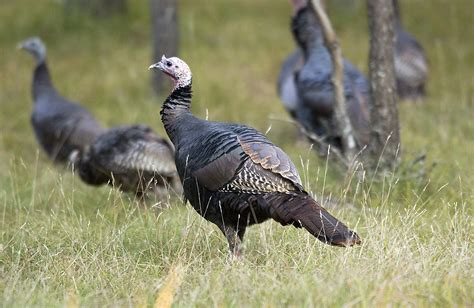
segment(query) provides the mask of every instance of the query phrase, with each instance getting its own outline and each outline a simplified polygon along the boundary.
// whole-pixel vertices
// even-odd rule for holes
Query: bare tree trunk
[[[99,17],[107,16],[116,13],[122,13],[126,11],[126,0],[65,0],[65,9],[68,14],[77,10],[85,11],[94,16]]]
[[[399,125],[396,95],[396,86],[394,72],[394,9],[392,1],[372,0],[367,0],[368,6],[368,17],[370,37],[369,74],[370,81],[371,103],[370,113],[371,123],[371,142],[369,146],[367,160],[372,170],[388,171],[397,165],[400,145]]]
[[[179,32],[177,20],[177,0],[150,0],[152,34],[153,50],[152,62],[158,62],[165,53],[168,56],[177,56],[179,37]],[[156,94],[160,94],[169,87],[169,79],[163,74],[155,70],[152,70],[152,86]]]
[[[350,163],[354,160],[357,151],[356,144],[351,123],[347,113],[347,108],[345,100],[343,81],[343,77],[344,73],[343,68],[343,59],[341,49],[338,40],[327,15],[324,9],[324,3],[321,3],[321,0],[312,0],[311,2],[322,29],[326,47],[327,47],[330,53],[333,66],[332,80],[335,98],[335,107],[334,114],[338,131],[341,133],[342,147],[345,158]]]

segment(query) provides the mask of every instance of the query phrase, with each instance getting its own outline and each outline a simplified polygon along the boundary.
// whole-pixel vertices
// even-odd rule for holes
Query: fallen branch
[[[279,121],[285,122],[296,125],[303,134],[311,141],[316,144],[319,148],[323,149],[327,149],[328,153],[326,154],[330,155],[332,153],[348,170],[351,164],[351,161],[348,161],[341,151],[335,147],[332,146],[324,140],[324,138],[317,135],[313,133],[306,129],[303,125],[296,121],[288,119],[283,119],[270,116],[269,119]]]
[[[313,133],[307,130],[304,126],[300,125],[299,126],[299,127],[302,133],[312,141],[317,144],[317,145],[323,149],[327,149],[329,155],[332,153],[342,162],[345,167],[349,168],[350,166],[350,161],[347,160],[343,153],[336,148],[325,142],[324,139]]]

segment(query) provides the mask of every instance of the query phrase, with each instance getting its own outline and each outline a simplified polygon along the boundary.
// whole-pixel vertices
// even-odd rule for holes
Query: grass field
[[[283,120],[289,119],[276,96],[275,82],[281,60],[294,46],[289,30],[289,4],[283,0],[202,1],[180,0],[181,56],[189,63],[193,72],[194,95],[193,110],[196,115],[216,120],[244,123],[265,131],[271,126],[268,136],[290,154],[302,173],[308,189],[317,195],[331,195],[351,205],[337,206],[331,211],[362,235],[363,244],[350,250],[325,246],[304,231],[270,222],[250,228],[245,243],[245,260],[229,263],[226,241],[217,228],[199,217],[192,209],[174,198],[165,201],[171,207],[162,211],[140,206],[127,195],[107,187],[94,188],[85,185],[67,169],[52,165],[36,144],[30,125],[32,60],[28,55],[15,50],[16,43],[30,35],[39,35],[47,42],[50,68],[56,86],[63,95],[83,104],[108,126],[142,122],[163,133],[158,113],[166,93],[157,98],[151,91],[147,68],[151,63],[148,5],[147,0],[129,1],[128,14],[104,19],[92,19],[82,16],[64,17],[61,1],[1,1],[0,17],[0,153],[0,307],[42,306],[147,306],[164,297],[177,306],[390,306],[474,306],[473,222],[474,172],[474,50],[471,0],[404,0],[402,4],[405,26],[421,40],[428,54],[431,68],[427,99],[424,104],[400,104],[403,163],[401,169],[381,182],[345,176],[337,166],[318,157],[307,144],[295,141],[295,127]],[[364,70],[367,66],[367,28],[364,2],[331,1],[329,11],[347,58]],[[411,160],[426,153],[426,162],[413,168],[409,167]]]

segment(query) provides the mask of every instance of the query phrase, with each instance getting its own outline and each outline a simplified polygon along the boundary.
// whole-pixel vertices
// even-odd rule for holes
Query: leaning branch
[[[341,134],[343,151],[346,161],[352,162],[356,156],[357,153],[356,144],[351,123],[347,114],[343,83],[343,60],[341,50],[335,33],[328,17],[320,0],[312,0],[311,2],[317,19],[318,19],[321,26],[326,47],[327,47],[330,53],[333,65],[332,81],[334,89],[335,101],[335,110],[334,114],[337,127]]]

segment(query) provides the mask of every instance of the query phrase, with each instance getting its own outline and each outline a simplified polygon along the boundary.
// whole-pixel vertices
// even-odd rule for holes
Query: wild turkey
[[[150,127],[143,125],[133,125],[113,128],[100,136],[85,150],[77,155],[74,159],[78,174],[85,183],[92,185],[108,184],[117,186],[123,191],[135,193],[139,197],[143,197],[152,192],[155,196],[164,194],[169,187],[179,194],[181,190],[174,160],[174,150],[171,144],[156,134]]]
[[[46,61],[46,48],[40,38],[36,37],[32,37],[27,39],[19,44],[18,48],[28,51],[36,59],[36,67],[33,74],[33,81],[32,92],[34,103],[33,111],[31,117],[31,121],[37,140],[53,161],[58,162],[66,162],[71,154],[74,150],[81,150],[104,132],[104,129],[87,110],[75,103],[71,102],[60,96],[54,87],[51,79]]]
[[[425,94],[425,85],[428,73],[428,63],[422,46],[413,36],[404,29],[401,21],[399,4],[397,0],[393,0],[393,3],[395,11],[395,71],[397,86],[397,91],[400,98],[403,99],[419,100],[424,98]]]
[[[184,194],[196,211],[207,220],[217,225],[227,238],[231,254],[240,255],[240,245],[247,227],[271,218],[284,225],[292,224],[297,227],[303,227],[320,240],[331,245],[342,246],[350,246],[360,242],[358,235],[336,219],[317,203],[304,189],[299,175],[293,163],[281,149],[271,143],[263,134],[247,126],[209,121],[196,118],[190,111],[192,92],[192,78],[190,69],[184,61],[176,57],[168,58],[163,56],[160,62],[149,67],[159,69],[171,77],[175,84],[174,90],[165,101],[160,112],[164,126],[176,149],[175,159],[178,172],[183,184]]]
[[[332,63],[329,52],[325,46],[321,28],[311,6],[304,0],[293,0],[294,11],[291,24],[294,37],[300,49],[304,64],[301,69],[297,69],[293,76],[297,93],[297,106],[294,113],[294,117],[305,129],[318,135],[334,146],[340,147],[340,136],[336,129],[333,115],[334,107],[334,93],[331,79],[332,69]],[[366,145],[369,141],[370,135],[368,102],[369,104],[369,90],[368,83],[364,75],[348,61],[344,59],[344,88],[348,114],[354,129],[354,133],[359,147]],[[297,58],[297,50],[293,55]],[[297,59],[292,61],[297,64]]]

